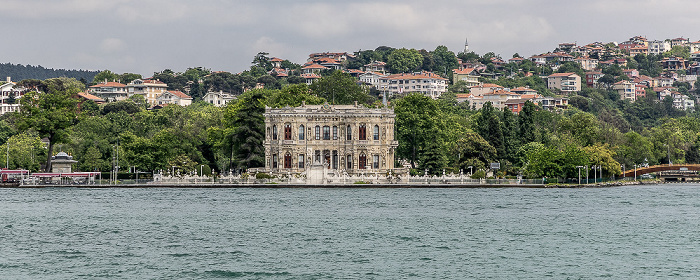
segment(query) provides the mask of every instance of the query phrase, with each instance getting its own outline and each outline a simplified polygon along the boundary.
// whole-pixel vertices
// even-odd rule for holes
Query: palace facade
[[[395,153],[398,143],[394,138],[394,127],[395,115],[392,108],[371,109],[360,105],[303,105],[299,107],[289,107],[277,109],[267,108],[264,115],[266,129],[265,146],[265,171],[273,175],[299,174],[309,169],[312,164],[321,164],[332,172],[352,174],[383,173],[393,169]]]

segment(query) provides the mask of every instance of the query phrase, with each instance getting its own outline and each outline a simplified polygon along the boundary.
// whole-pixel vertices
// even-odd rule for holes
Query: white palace
[[[392,108],[370,109],[356,103],[355,105],[306,105],[276,109],[266,108],[265,117],[266,135],[264,144],[265,150],[265,172],[274,175],[297,175],[309,170],[312,165],[317,166],[323,165],[327,173],[354,175],[358,174],[383,173],[393,170],[395,153],[398,143],[394,138],[394,128],[395,116]]]

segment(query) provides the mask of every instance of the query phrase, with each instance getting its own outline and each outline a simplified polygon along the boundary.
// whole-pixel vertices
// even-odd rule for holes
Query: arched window
[[[304,139],[305,137],[305,129],[304,125],[300,125],[299,130],[298,136],[298,140],[306,140]]]
[[[347,155],[346,158],[346,169],[351,169],[353,168],[352,161],[352,155]]]
[[[377,125],[375,125],[373,131],[373,140],[379,140],[379,126]]]
[[[346,136],[346,140],[352,140],[352,129],[350,125],[347,126]]]
[[[278,156],[277,154],[273,154],[272,157],[272,167],[270,168],[274,169],[278,168]]]
[[[359,136],[359,140],[367,140],[366,137],[366,126],[365,124],[361,124],[359,127],[359,133],[358,131]]]
[[[284,157],[284,168],[292,168],[292,160],[291,155],[290,153],[286,153]]]
[[[275,125],[273,125],[272,130],[272,138],[273,140],[277,140],[277,126]]]
[[[358,169],[366,169],[367,159],[365,154],[363,153],[361,154],[360,154],[358,162]]]
[[[316,125],[318,126],[315,126],[315,140],[320,140],[320,126]]]
[[[304,161],[305,155],[303,154],[299,154],[298,157],[298,167],[299,169],[303,169],[305,168]]]
[[[338,128],[337,126],[333,126],[332,129],[333,136],[333,140],[338,140]]]
[[[285,124],[284,129],[284,140],[291,140],[292,138],[292,133],[291,124]]]
[[[372,166],[373,164],[373,169],[379,169],[379,155],[373,155],[373,161]]]

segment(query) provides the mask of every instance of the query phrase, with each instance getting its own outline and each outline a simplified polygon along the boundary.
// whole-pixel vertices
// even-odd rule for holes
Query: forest
[[[7,63],[0,63],[0,74],[2,78],[2,81],[5,81],[5,77],[9,77],[14,81],[19,81],[27,79],[36,79],[43,80],[51,78],[55,78],[64,77],[73,78],[87,82],[88,81],[92,81],[95,75],[96,75],[101,71],[77,70],[56,69],[46,68],[40,65],[38,66],[26,65]]]

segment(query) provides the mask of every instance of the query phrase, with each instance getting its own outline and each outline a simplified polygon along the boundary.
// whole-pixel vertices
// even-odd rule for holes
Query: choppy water
[[[629,279],[700,279],[700,185],[666,185],[597,189],[73,189],[0,189],[0,278],[5,279],[329,279]]]

